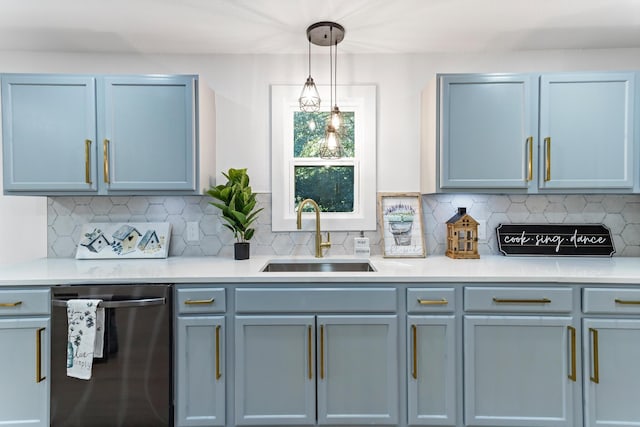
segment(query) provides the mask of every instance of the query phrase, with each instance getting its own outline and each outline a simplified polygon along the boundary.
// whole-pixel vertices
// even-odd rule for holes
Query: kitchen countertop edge
[[[255,256],[250,259],[239,261],[222,257],[171,257],[163,259],[81,260],[61,258],[42,258],[6,267],[0,267],[0,287],[19,286],[41,286],[82,284],[163,283],[190,284],[243,284],[254,283],[275,284],[296,283],[300,284],[343,283],[500,283],[529,283],[640,284],[640,259],[633,257],[594,258],[576,257],[520,257],[484,256],[479,259],[453,259],[443,256],[434,256],[423,258],[386,258],[378,256],[367,258],[375,268],[376,272],[261,272],[262,268],[270,261],[292,261],[319,260],[308,257],[284,256]],[[347,261],[364,259],[351,256],[336,256],[321,259],[325,261]]]

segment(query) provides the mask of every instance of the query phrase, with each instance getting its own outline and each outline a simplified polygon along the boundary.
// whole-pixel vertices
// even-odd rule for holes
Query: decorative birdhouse
[[[471,217],[466,211],[466,207],[459,207],[457,214],[450,218],[447,222],[447,247],[446,256],[456,259],[475,259],[480,258],[477,245],[478,241],[478,222]]]

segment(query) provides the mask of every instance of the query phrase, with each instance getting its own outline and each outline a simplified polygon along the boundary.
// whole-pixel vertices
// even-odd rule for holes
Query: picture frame
[[[417,193],[378,193],[379,218],[384,248],[383,257],[426,257],[423,228],[421,194]]]

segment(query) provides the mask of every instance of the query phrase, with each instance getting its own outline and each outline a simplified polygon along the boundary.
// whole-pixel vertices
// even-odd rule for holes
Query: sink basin
[[[261,271],[263,272],[376,272],[375,268],[367,261],[355,260],[290,260],[286,261],[282,260],[268,262]]]

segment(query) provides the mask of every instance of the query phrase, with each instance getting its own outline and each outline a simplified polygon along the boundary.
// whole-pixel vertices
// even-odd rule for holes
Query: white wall
[[[271,192],[269,85],[274,84],[302,84],[307,76],[307,61],[305,55],[119,55],[67,54],[24,52],[0,52],[0,72],[73,73],[197,73],[216,92],[216,122],[216,168],[218,172],[233,167],[248,167],[256,192]],[[378,88],[378,166],[377,191],[420,191],[420,93],[437,72],[506,72],[640,69],[640,49],[609,49],[602,50],[541,51],[419,55],[362,55],[340,56],[338,75],[339,84],[376,84]],[[42,198],[30,206],[31,201],[0,196],[1,232],[0,262],[16,252],[5,243],[13,241],[11,224],[28,219],[25,227],[40,231],[44,222]],[[312,57],[312,74],[317,83],[325,85],[328,80],[328,66],[325,54]],[[19,251],[40,256],[42,242],[38,242]],[[36,215],[28,217],[30,209],[35,209]]]

